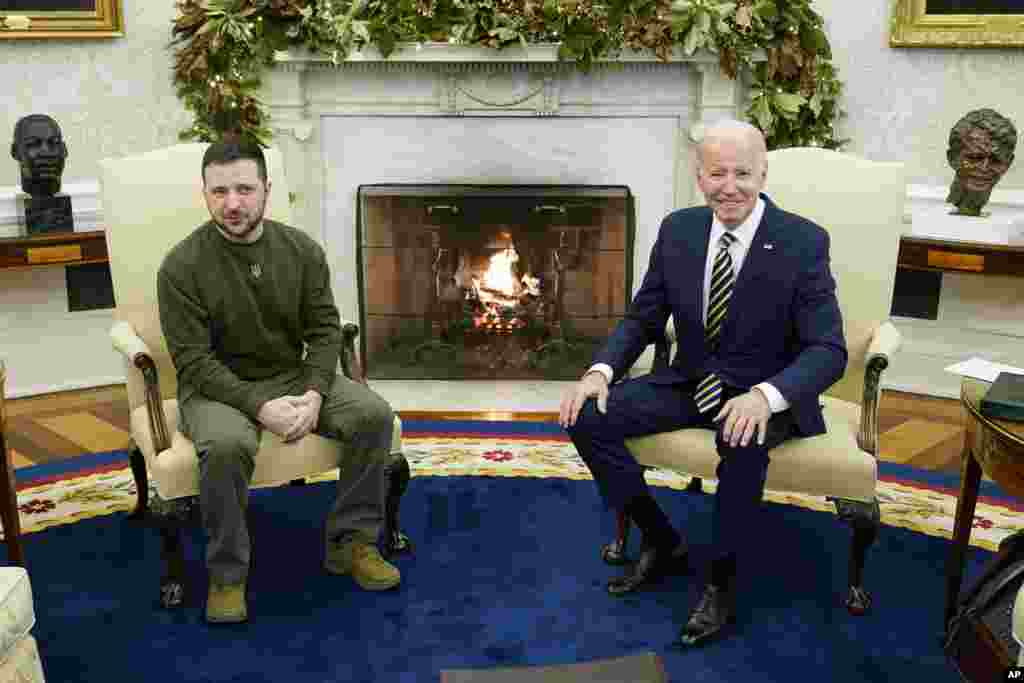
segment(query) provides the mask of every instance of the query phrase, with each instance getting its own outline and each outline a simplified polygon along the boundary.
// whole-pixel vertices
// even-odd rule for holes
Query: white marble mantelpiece
[[[726,117],[741,117],[749,102],[746,79],[731,80],[720,71],[716,54],[701,52],[689,57],[677,52],[669,62],[659,62],[652,53],[625,52],[597,63],[585,74],[573,62],[559,62],[556,45],[537,45],[499,50],[443,44],[403,45],[386,59],[375,48],[357,52],[336,63],[326,56],[294,51],[278,53],[265,77],[262,98],[268,107],[276,144],[282,151],[290,185],[296,193],[295,223],[323,243],[331,262],[336,302],[345,317],[358,318],[355,248],[355,203],[359,183],[555,183],[628,185],[636,197],[637,219],[633,290],[640,284],[659,223],[667,212],[695,201],[692,165],[693,144],[703,123]]]

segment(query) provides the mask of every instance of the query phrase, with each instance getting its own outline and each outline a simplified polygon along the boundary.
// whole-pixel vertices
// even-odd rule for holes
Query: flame
[[[467,265],[461,258],[459,268],[455,275],[456,282],[466,282],[468,275],[469,285],[466,289],[466,298],[476,300],[482,309],[473,318],[473,326],[501,334],[507,334],[516,329],[526,327],[526,319],[510,313],[520,308],[522,304],[521,297],[525,295],[537,297],[541,297],[541,279],[526,272],[516,281],[513,268],[519,260],[519,253],[511,246],[493,255],[487,262],[487,269],[478,275],[469,275]]]
[[[516,317],[502,317],[502,309],[509,309],[517,304],[519,296],[524,292],[533,296],[540,296],[540,279],[527,273],[517,280],[514,275],[513,267],[519,260],[519,255],[513,245],[490,256],[487,268],[480,277],[471,276],[472,289],[477,299],[484,306],[484,311],[474,319],[475,326],[501,332],[507,332],[526,325],[526,321]]]
[[[488,268],[483,275],[483,282],[485,287],[511,295],[516,294],[516,282],[513,276],[513,266],[519,260],[519,256],[513,245],[491,256]]]
[[[516,280],[513,274],[513,265],[518,262],[519,256],[514,247],[511,246],[491,256],[487,268],[480,277],[475,276],[471,278],[473,289],[480,302],[489,306],[510,305],[514,303],[520,293],[522,288]]]

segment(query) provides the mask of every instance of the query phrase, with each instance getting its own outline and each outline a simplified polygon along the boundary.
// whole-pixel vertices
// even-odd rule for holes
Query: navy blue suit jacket
[[[835,293],[835,283],[829,267],[829,236],[824,229],[810,221],[780,209],[763,194],[766,207],[738,275],[720,335],[719,347],[713,353],[705,344],[703,317],[703,282],[713,216],[708,206],[676,210],[663,219],[644,280],[625,316],[593,361],[606,363],[613,369],[615,380],[623,376],[647,346],[663,335],[668,316],[672,314],[677,338],[677,351],[668,368],[650,376],[650,381],[665,383],[697,382],[712,370],[728,385],[746,390],[763,380],[772,384],[790,404],[798,433],[805,437],[825,432],[819,396],[842,376],[848,361],[841,315]]]

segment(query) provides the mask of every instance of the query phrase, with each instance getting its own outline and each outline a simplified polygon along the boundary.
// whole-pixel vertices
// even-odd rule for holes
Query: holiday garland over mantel
[[[733,79],[745,66],[753,76],[753,92],[747,118],[765,132],[770,149],[795,146],[842,147],[834,126],[841,113],[838,102],[841,91],[821,17],[811,8],[811,0],[623,0],[603,2],[588,0],[178,0],[173,30],[174,80],[177,93],[194,117],[193,125],[178,136],[183,140],[215,141],[230,133],[269,144],[271,135],[266,111],[257,99],[261,72],[272,64],[275,51],[303,47],[341,62],[351,51],[374,45],[386,57],[402,43],[442,42],[499,49],[513,44],[560,43],[559,57],[586,70],[600,57],[613,57],[624,49],[651,50],[659,60],[668,60],[676,47],[689,56],[701,48],[717,54],[722,71]],[[760,49],[768,58],[755,62],[751,56]]]

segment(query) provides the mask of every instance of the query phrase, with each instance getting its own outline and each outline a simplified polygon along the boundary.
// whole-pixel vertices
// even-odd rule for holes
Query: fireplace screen
[[[633,197],[624,186],[594,186],[362,185],[358,191],[357,246],[363,364],[370,379],[578,379],[625,312],[632,286]]]

